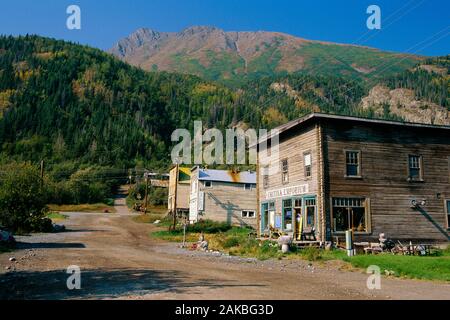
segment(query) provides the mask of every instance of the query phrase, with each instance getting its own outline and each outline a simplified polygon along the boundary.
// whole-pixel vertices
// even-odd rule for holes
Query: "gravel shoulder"
[[[0,299],[224,299],[268,299],[343,299],[347,300],[364,299],[450,299],[450,284],[444,283],[382,277],[381,290],[368,290],[366,284],[368,275],[360,271],[341,270],[346,265],[338,262],[312,263],[301,260],[276,260],[264,261],[181,249],[177,245],[150,238],[149,233],[155,230],[155,226],[133,222],[129,210],[118,210],[116,214],[82,213],[65,213],[70,217],[64,221],[68,232],[52,234],[34,234],[30,236],[18,237],[19,249],[11,253],[0,253]],[[66,284],[69,275],[66,271],[71,264],[81,267],[81,290],[68,290]],[[8,260],[13,256],[17,259],[13,263]]]

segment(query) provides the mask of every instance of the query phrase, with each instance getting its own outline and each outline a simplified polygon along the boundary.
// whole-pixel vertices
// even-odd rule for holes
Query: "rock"
[[[9,261],[12,262],[16,261],[16,258],[15,257],[11,257],[10,256]]]
[[[155,220],[153,224],[158,224],[162,221],[159,220],[156,220],[156,222]]]
[[[10,266],[6,266],[5,269],[6,270],[10,270],[12,268]]]

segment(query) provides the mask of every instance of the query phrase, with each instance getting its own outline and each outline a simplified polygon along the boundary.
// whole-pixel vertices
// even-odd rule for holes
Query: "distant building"
[[[190,178],[191,172],[190,168],[180,167],[175,166],[170,170],[169,174],[169,178],[168,205],[168,209],[172,214],[175,210],[178,216],[187,216],[189,212],[189,205],[190,183]]]
[[[208,219],[226,222],[230,224],[243,226],[248,225],[256,228],[257,201],[256,196],[256,173],[248,171],[236,172],[224,170],[219,170],[203,169],[195,166],[191,171],[189,221],[196,222],[202,219]]]
[[[266,167],[262,168],[259,202],[260,233],[268,233],[270,226],[292,235],[297,239],[301,238],[299,233],[306,229],[314,230],[317,240],[322,241],[343,237],[345,230],[354,230],[355,240],[378,239],[380,232],[393,239],[443,241],[449,241],[450,215],[450,127],[358,118],[314,113],[279,127],[279,161],[272,164],[279,167],[278,173],[270,174]],[[259,144],[259,154],[263,149],[263,145]]]

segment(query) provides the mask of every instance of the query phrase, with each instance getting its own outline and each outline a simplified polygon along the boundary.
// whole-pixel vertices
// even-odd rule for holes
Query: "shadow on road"
[[[257,284],[244,284],[238,281],[212,280],[198,280],[191,282],[181,273],[177,271],[157,271],[151,270],[129,269],[97,270],[81,270],[81,290],[68,290],[66,284],[69,274],[62,270],[35,272],[27,272],[23,271],[7,273],[0,276],[0,299],[4,300],[13,299],[103,299],[119,297],[125,295],[130,295],[134,296],[167,292],[176,293],[182,293],[192,288],[201,287],[217,288],[230,287],[261,287],[265,285]]]
[[[19,249],[56,249],[81,248],[85,248],[85,245],[81,243],[59,243],[39,242],[33,243],[17,242],[16,244],[16,248]]]

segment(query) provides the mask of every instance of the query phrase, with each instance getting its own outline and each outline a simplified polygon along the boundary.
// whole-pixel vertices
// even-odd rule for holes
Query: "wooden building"
[[[392,239],[442,241],[449,241],[450,199],[450,127],[369,119],[313,113],[279,127],[279,158],[270,165],[279,167],[278,172],[268,172],[266,165],[261,167],[258,216],[261,234],[269,232],[270,226],[300,239],[301,233],[313,231],[318,241],[330,240],[344,235],[346,230],[353,229],[356,240],[378,239],[380,232]],[[259,159],[263,151],[271,151],[269,137],[267,150],[260,142],[258,150]]]
[[[190,183],[190,178],[191,172],[190,168],[175,166],[169,171],[169,177],[168,204],[168,209],[170,213],[176,212],[178,216],[187,216],[189,212],[189,205]]]
[[[257,209],[256,204],[257,200],[256,187],[256,173],[248,171],[236,172],[224,170],[219,170],[203,169],[198,167],[194,167],[191,172],[190,198],[189,221],[196,222],[202,219],[207,219],[224,222],[235,225],[257,227],[256,218],[256,213]]]

